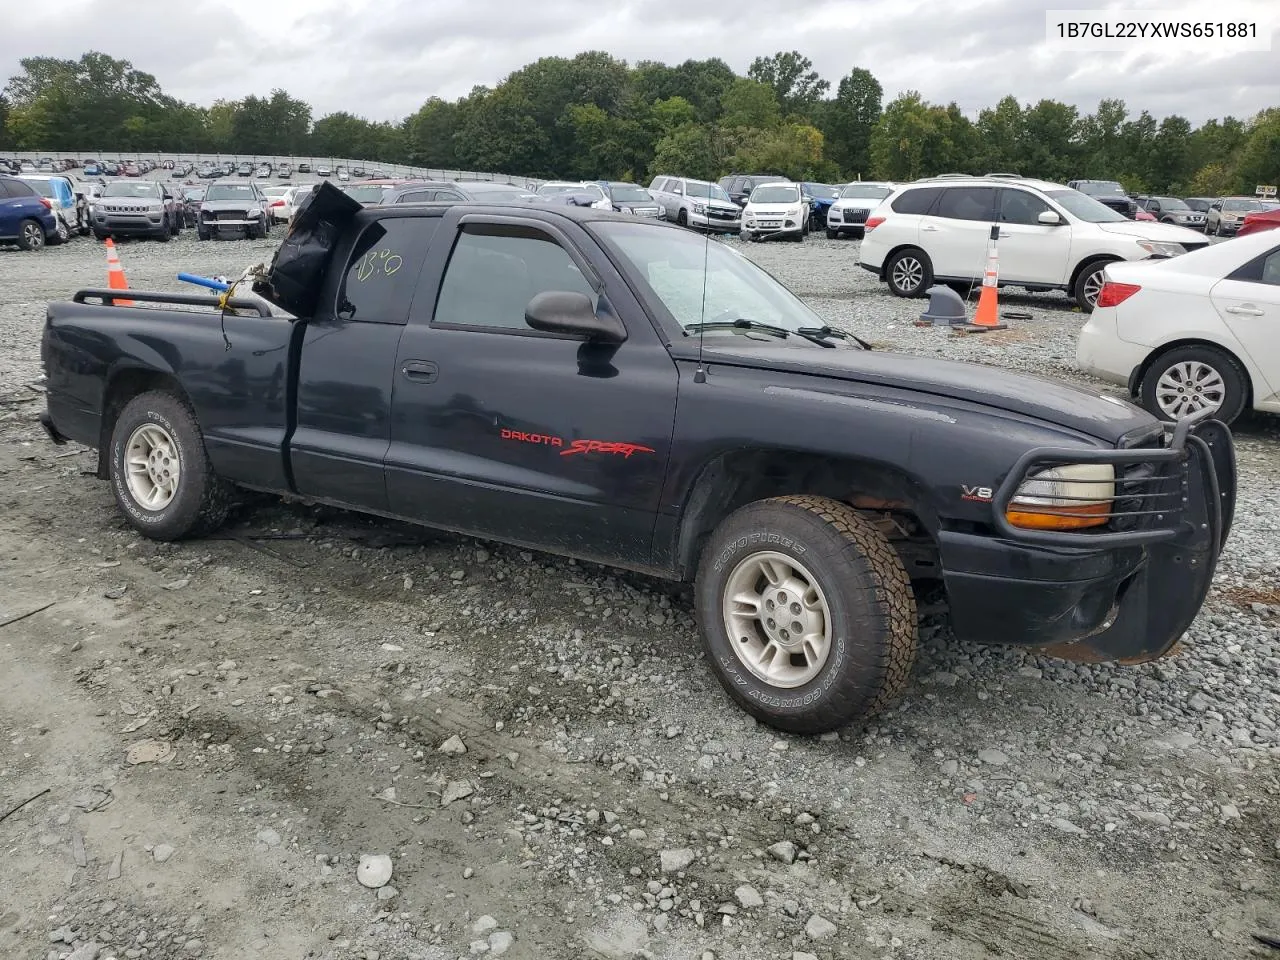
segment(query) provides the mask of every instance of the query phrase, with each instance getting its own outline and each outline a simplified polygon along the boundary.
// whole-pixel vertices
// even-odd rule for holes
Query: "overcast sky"
[[[7,4],[0,39],[0,83],[19,70],[19,58],[38,54],[70,58],[96,48],[155,75],[166,93],[200,104],[283,88],[314,105],[315,117],[341,109],[376,119],[400,119],[432,95],[456,99],[478,84],[491,85],[536,57],[600,49],[628,61],[720,57],[741,74],[756,56],[794,47],[809,57],[833,88],[853,66],[869,68],[885,88],[885,101],[913,87],[934,102],[955,101],[971,117],[1009,92],[1025,103],[1047,97],[1066,100],[1089,112],[1101,97],[1122,97],[1134,114],[1144,108],[1159,116],[1178,112],[1195,123],[1229,114],[1244,118],[1280,102],[1280,0],[1127,0],[1123,4],[1076,0],[732,0],[538,0],[209,0],[193,5],[168,0],[45,0]],[[1110,7],[1158,10],[1172,19],[1182,10],[1193,20],[1251,17],[1273,37],[1271,52],[1231,53],[1211,41],[1193,53],[1154,43],[1126,53],[1070,54],[1045,43],[1045,9]]]

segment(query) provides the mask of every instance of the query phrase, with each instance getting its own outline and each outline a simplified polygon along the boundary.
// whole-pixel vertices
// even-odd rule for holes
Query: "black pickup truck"
[[[1078,659],[1143,661],[1166,653],[1199,612],[1229,529],[1234,505],[1235,463],[1230,432],[1210,418],[1167,427],[1130,404],[1066,385],[981,366],[879,352],[833,329],[775,279],[727,245],[656,222],[586,208],[423,204],[367,208],[326,222],[331,243],[288,297],[272,281],[290,238],[257,289],[268,301],[129,292],[133,305],[112,305],[112,291],[90,290],[49,306],[43,340],[49,436],[93,446],[125,518],[147,537],[172,539],[209,533],[223,521],[239,487],[339,506],[693,583],[706,657],[733,700],[767,723],[791,732],[820,733],[862,718],[887,703],[907,682],[917,643],[916,591],[942,581],[955,635],[968,640],[1028,645]]]

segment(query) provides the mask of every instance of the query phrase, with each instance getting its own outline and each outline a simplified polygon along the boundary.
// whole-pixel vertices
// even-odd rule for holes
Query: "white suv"
[[[787,182],[770,182],[755,186],[742,210],[741,235],[743,239],[781,237],[801,242],[808,233],[810,210],[799,184]]]
[[[858,259],[862,267],[877,274],[896,296],[921,296],[933,282],[979,284],[984,271],[987,248],[993,228],[998,226],[999,283],[1034,290],[1066,290],[1086,313],[1094,308],[1106,263],[1175,256],[1208,245],[1206,237],[1188,229],[1163,223],[1131,221],[1085,194],[1058,184],[1010,176],[975,177],[945,176],[922,180],[899,188],[868,217]]]
[[[826,233],[827,239],[836,239],[847,234],[860,238],[864,235],[865,223],[871,212],[892,193],[897,186],[890,182],[868,182],[850,183],[841,188],[839,196],[827,211]]]

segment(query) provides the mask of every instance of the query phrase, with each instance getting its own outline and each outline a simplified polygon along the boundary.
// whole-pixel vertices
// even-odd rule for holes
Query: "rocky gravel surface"
[[[105,281],[102,249],[79,240],[34,256],[0,249],[0,923],[0,957],[90,960],[133,958],[631,958],[1229,958],[1268,954],[1254,934],[1280,934],[1280,431],[1274,418],[1247,418],[1237,425],[1241,483],[1237,522],[1208,604],[1173,657],[1146,666],[1082,665],[951,638],[942,596],[921,607],[921,653],[904,700],[872,726],[811,740],[760,728],[728,703],[701,658],[687,590],[608,569],[271,499],[252,504],[214,538],[168,546],[144,540],[123,525],[87,451],[51,446],[40,432],[39,334],[46,302]],[[1003,305],[1032,314],[1006,331],[965,338],[912,325],[923,303],[896,300],[856,264],[857,242],[811,238],[805,243],[743,246],[831,322],[885,348],[965,359],[1086,382],[1072,364],[1081,315],[1062,294],[1003,295]],[[174,290],[177,270],[232,274],[271,255],[273,241],[196,243],[189,232],[170,244],[121,243],[120,258],[133,286]]]

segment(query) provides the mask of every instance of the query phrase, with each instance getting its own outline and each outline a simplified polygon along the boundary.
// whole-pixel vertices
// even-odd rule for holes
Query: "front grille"
[[[737,220],[739,216],[738,212],[711,208],[709,208],[707,214],[709,218],[725,220]]]
[[[217,211],[214,217],[218,220],[242,220],[247,219],[247,211]]]
[[[633,209],[634,214],[640,216],[655,217],[659,215],[659,208],[655,207],[637,207]]]
[[[129,215],[144,216],[149,212],[147,208],[141,207],[114,205],[106,205],[105,210],[110,213],[123,214]]]

